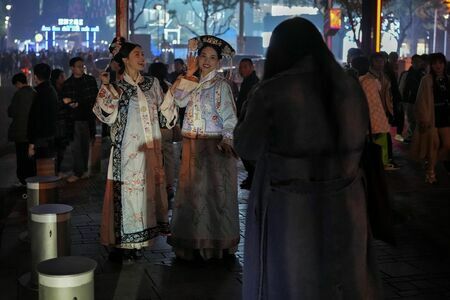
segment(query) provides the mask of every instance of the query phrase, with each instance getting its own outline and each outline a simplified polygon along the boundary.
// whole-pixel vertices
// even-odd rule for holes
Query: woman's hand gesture
[[[198,60],[196,56],[195,56],[191,53],[190,52],[187,58],[187,71],[186,76],[190,77],[194,75],[198,68]]]

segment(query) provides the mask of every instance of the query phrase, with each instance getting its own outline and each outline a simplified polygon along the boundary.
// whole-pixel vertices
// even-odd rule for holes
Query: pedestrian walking
[[[252,60],[248,58],[243,58],[239,64],[239,73],[243,79],[239,92],[236,105],[237,107],[237,113],[238,117],[240,117],[243,105],[247,98],[250,91],[259,81],[259,79],[256,74]],[[248,161],[244,159],[242,161],[245,168],[247,172],[247,178],[243,180],[239,187],[249,190],[252,182],[255,169],[254,168],[254,162]]]
[[[98,91],[97,83],[94,77],[84,74],[84,60],[80,57],[75,57],[70,60],[69,64],[73,73],[64,83],[62,92],[64,103],[72,106],[73,132],[73,140],[71,145],[73,160],[73,175],[67,178],[67,182],[71,183],[75,182],[81,178],[89,178],[88,168],[89,152],[90,144],[95,135],[95,117],[92,110]]]
[[[62,162],[64,158],[66,149],[73,137],[73,122],[71,116],[71,111],[72,109],[69,104],[65,104],[63,98],[63,86],[66,79],[64,71],[60,69],[54,69],[51,73],[50,81],[54,89],[56,90],[58,98],[57,107],[57,122],[55,138],[56,162],[56,172],[59,177],[66,177],[66,174],[61,172],[61,168]]]
[[[243,300],[269,299],[381,299],[376,261],[371,248],[371,238],[368,228],[365,187],[360,168],[360,161],[369,123],[368,107],[358,83],[344,72],[324,42],[322,36],[315,26],[306,19],[296,17],[280,23],[273,31],[267,53],[263,80],[249,97],[235,130],[234,144],[239,155],[245,159],[256,161],[256,172],[248,201],[243,279]]]
[[[29,141],[27,135],[28,122],[30,110],[35,96],[35,92],[32,87],[28,84],[25,74],[21,73],[17,73],[12,78],[12,83],[17,89],[8,108],[8,117],[12,118],[12,121],[8,131],[8,140],[15,143],[16,157],[16,174],[19,181],[16,185],[25,187],[26,183],[25,179],[32,176],[34,173],[34,169],[33,160],[28,155]]]
[[[382,159],[385,170],[395,170],[399,168],[391,162],[389,156],[388,135],[390,130],[389,117],[393,115],[393,107],[392,98],[390,94],[390,84],[386,77],[383,75],[384,65],[384,59],[382,53],[373,53],[370,58],[370,67],[368,73],[360,77],[360,84],[366,96],[369,108],[371,128],[375,144],[376,143],[382,147]]]
[[[33,69],[36,94],[30,110],[27,133],[29,144],[29,148],[28,152],[30,157],[35,157],[36,159],[47,158],[55,158],[55,149],[54,142],[56,130],[57,98],[56,92],[50,83],[51,69],[49,65],[44,63],[39,63],[34,66]]]
[[[188,58],[186,75],[173,84],[171,91],[175,103],[180,107],[187,107],[182,129],[182,157],[171,227],[172,234],[168,239],[168,243],[173,246],[176,257],[188,260],[199,259],[221,258],[235,253],[240,238],[237,193],[237,174],[236,159],[233,147],[233,131],[237,121],[235,105],[231,89],[227,81],[217,70],[222,56],[232,57],[234,51],[228,43],[214,36],[200,36],[189,41],[190,54]],[[195,78],[194,73],[200,70],[200,78]],[[193,52],[197,52],[198,57],[194,57]]]
[[[402,94],[403,106],[404,112],[405,112],[408,124],[408,127],[405,139],[405,142],[410,143],[414,132],[416,127],[416,123],[414,109],[414,105],[416,101],[417,97],[417,93],[422,79],[425,74],[425,63],[420,55],[415,54],[417,55],[413,55],[411,59],[412,65],[404,76],[404,84],[402,80],[400,82],[400,90]]]
[[[425,175],[425,182],[432,184],[437,183],[435,167],[438,160],[449,161],[450,141],[450,85],[449,78],[446,71],[446,57],[441,53],[434,53],[429,55],[430,69],[430,73],[423,77],[420,84],[415,105],[416,119],[417,125],[412,142],[411,153],[414,158],[425,161],[426,174]]]
[[[162,99],[162,91],[158,81],[153,77],[144,77],[139,73],[144,70],[145,60],[141,46],[132,43],[124,42],[114,60],[121,62],[121,73],[124,78],[114,83],[110,83],[107,71],[101,75],[102,84],[93,111],[100,121],[111,126],[111,140],[112,144],[102,213],[101,234],[101,244],[112,247],[109,257],[111,261],[120,261],[124,258],[139,258],[143,247],[151,246],[153,239],[162,231],[168,231],[167,197],[165,190],[164,173],[161,149],[161,136],[158,118],[158,112]]]

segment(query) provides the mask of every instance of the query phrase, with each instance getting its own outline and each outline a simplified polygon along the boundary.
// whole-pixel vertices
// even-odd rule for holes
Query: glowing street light
[[[7,4],[5,7],[7,11],[11,10],[12,9],[12,5],[11,4]]]

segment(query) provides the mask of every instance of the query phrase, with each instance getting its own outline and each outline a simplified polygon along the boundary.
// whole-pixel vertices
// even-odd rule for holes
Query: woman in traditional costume
[[[232,147],[234,126],[237,122],[236,111],[231,88],[218,69],[222,56],[232,56],[235,52],[227,42],[213,36],[203,36],[189,40],[189,47],[191,51],[198,51],[198,57],[194,58],[191,52],[188,58],[188,70],[184,77],[175,82],[163,106],[171,107],[169,100],[173,100],[180,107],[187,107],[182,128],[183,143],[182,148],[182,159],[171,227],[172,234],[168,239],[168,243],[174,247],[175,254],[180,258],[190,260],[195,258],[210,259],[234,254],[239,241],[239,224],[237,194],[237,178],[236,157]],[[199,80],[193,75],[198,69],[200,74]],[[173,119],[166,114],[165,107],[161,109],[168,119]]]
[[[142,49],[139,45],[124,42],[114,60],[121,64],[122,79],[113,84],[109,83],[108,73],[103,73],[101,77],[102,83],[93,111],[101,121],[111,126],[111,138],[112,146],[108,169],[107,181],[102,214],[101,235],[101,243],[112,248],[109,258],[114,261],[120,261],[124,254],[128,257],[136,258],[140,256],[140,248],[151,245],[153,238],[157,236],[161,230],[167,230],[168,224],[167,206],[161,148],[161,136],[158,118],[158,110],[163,98],[159,81],[152,77],[144,77],[139,73],[144,69],[145,61]]]

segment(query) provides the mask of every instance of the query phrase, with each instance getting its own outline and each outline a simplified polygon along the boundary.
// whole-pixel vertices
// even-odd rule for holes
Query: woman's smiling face
[[[198,65],[200,69],[202,77],[206,75],[212,71],[218,68],[220,60],[218,56],[218,54],[214,48],[210,47],[206,46],[208,47],[203,48],[198,58]]]
[[[143,71],[145,67],[145,58],[144,53],[141,47],[136,47],[129,53],[128,57],[123,59],[124,62],[127,68],[139,71]]]

